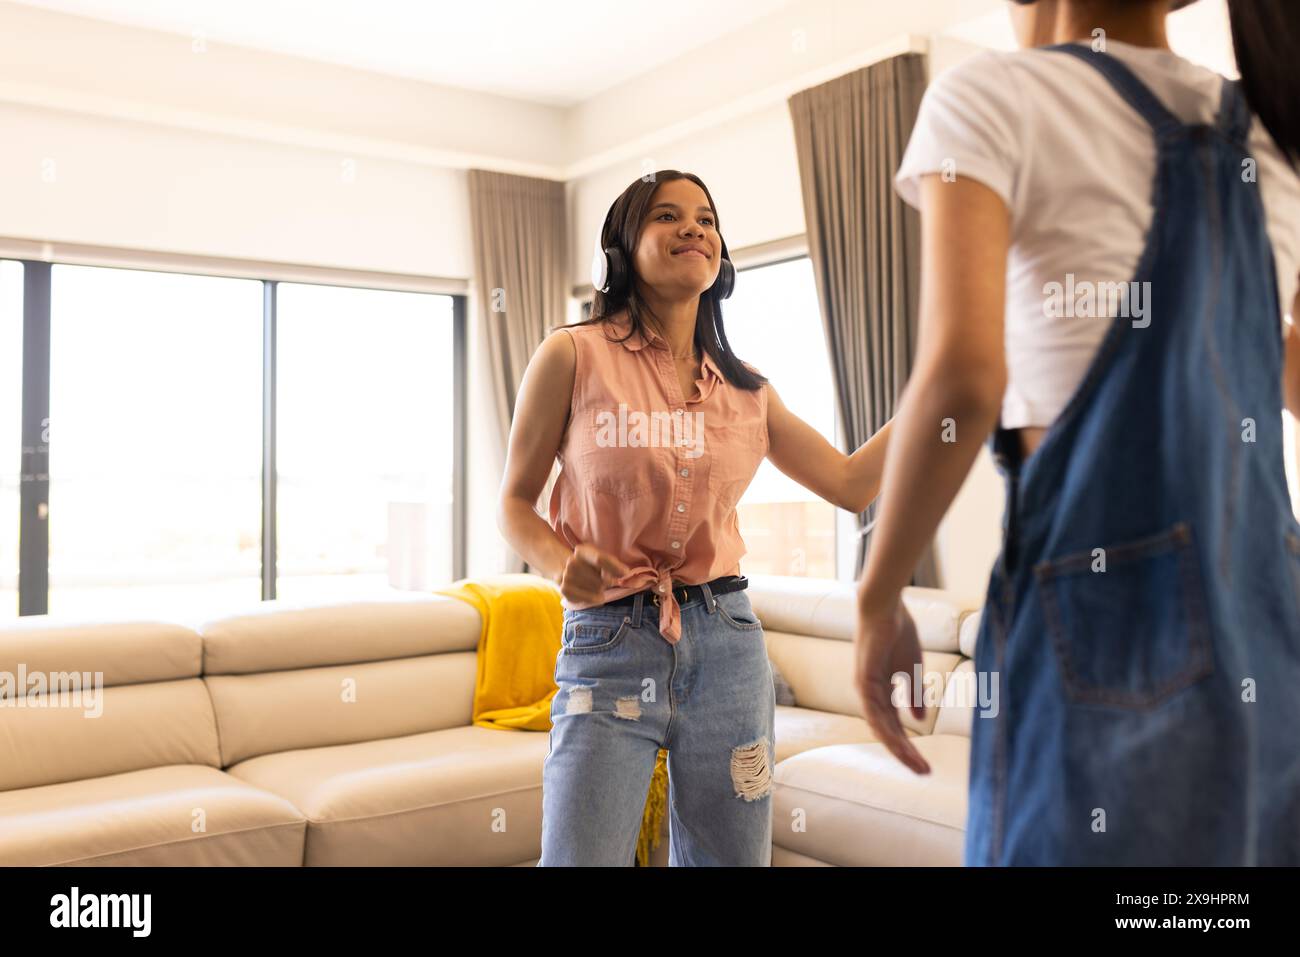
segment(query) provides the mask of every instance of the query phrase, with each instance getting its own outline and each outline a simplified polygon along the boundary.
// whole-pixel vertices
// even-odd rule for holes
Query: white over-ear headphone
[[[609,285],[609,261],[601,245],[603,227],[601,227],[596,234],[590,272],[592,284],[595,290],[604,293],[608,291]]]
[[[628,278],[628,262],[617,241],[609,247],[602,247],[602,241],[613,211],[612,203],[597,232],[591,267],[592,284],[595,290],[617,296],[623,294]]]

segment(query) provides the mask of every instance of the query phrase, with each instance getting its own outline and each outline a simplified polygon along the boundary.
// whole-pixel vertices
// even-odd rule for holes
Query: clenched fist
[[[616,558],[590,544],[581,544],[573,550],[560,576],[559,583],[563,597],[572,602],[582,604],[602,602],[605,588],[629,573],[630,568]]]

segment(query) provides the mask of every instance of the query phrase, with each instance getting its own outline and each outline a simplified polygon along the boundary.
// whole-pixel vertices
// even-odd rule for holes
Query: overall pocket
[[[1209,674],[1213,668],[1208,620],[1198,557],[1189,526],[1181,521],[1165,531],[1143,538],[1042,561],[1033,567],[1047,627],[1057,655],[1067,696],[1074,701],[1138,710],[1148,709]]]
[[[739,590],[715,596],[715,606],[723,621],[737,630],[746,631],[760,630],[763,625],[754,613],[748,598],[743,590]]]
[[[621,620],[607,617],[586,616],[566,618],[562,635],[562,653],[567,654],[603,652],[618,646],[630,630],[631,620],[630,616],[624,616]]]

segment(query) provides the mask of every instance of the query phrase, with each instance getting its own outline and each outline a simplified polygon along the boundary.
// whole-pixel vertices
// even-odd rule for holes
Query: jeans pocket
[[[1047,627],[1056,652],[1067,697],[1073,701],[1137,710],[1149,709],[1212,672],[1213,666],[1204,591],[1197,554],[1189,525],[1181,522],[1164,531],[1139,539],[1043,561],[1033,567]]]
[[[742,590],[715,596],[715,605],[722,619],[733,628],[744,631],[761,630],[762,624],[753,611],[748,598]]]
[[[613,648],[620,644],[630,628],[631,620],[630,616],[625,616],[620,620],[608,618],[601,619],[576,617],[566,619],[562,636],[563,654],[602,652]]]

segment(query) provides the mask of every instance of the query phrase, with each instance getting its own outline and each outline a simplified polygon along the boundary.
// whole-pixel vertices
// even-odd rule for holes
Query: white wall
[[[645,173],[670,167],[696,173],[708,184],[718,208],[720,223],[731,250],[805,232],[805,226],[793,134],[786,105],[774,104],[755,113],[731,119],[706,136],[694,135],[660,145],[645,157],[615,163],[570,183],[572,283],[578,285],[590,282],[589,269],[596,236],[612,201],[632,182]]]
[[[751,112],[787,95],[864,65],[864,53],[908,35],[929,36],[952,24],[1003,6],[1004,0],[926,0],[922,3],[897,3],[890,0],[801,0],[702,48],[694,50],[636,78],[620,84],[576,106],[570,118],[570,144],[578,177],[613,164],[654,154],[657,143],[677,140],[689,130],[702,139],[717,136],[722,117],[729,113]]]
[[[468,202],[464,171],[378,158],[353,157],[320,150],[146,123],[0,103],[4,148],[0,150],[0,232],[7,237],[444,277],[465,277],[471,273]]]
[[[586,283],[596,233],[611,202],[632,180],[658,168],[677,168],[697,173],[710,185],[731,250],[805,232],[802,201],[787,101],[791,94],[908,49],[949,25],[1001,7],[1004,0],[931,0],[922,4],[845,3],[834,0],[805,0],[749,25],[724,40],[688,54],[575,106],[569,118],[573,283]]]
[[[62,14],[0,1],[0,100],[206,129],[280,142],[297,142],[359,155],[382,154],[424,163],[463,167],[482,162],[543,176],[561,172],[568,151],[567,110],[277,54]]]
[[[465,169],[476,165],[558,178],[563,174],[566,145],[565,111],[279,55],[207,43],[196,53],[192,39],[0,2],[0,182],[0,237],[80,243],[448,278],[469,278],[471,271]]]

